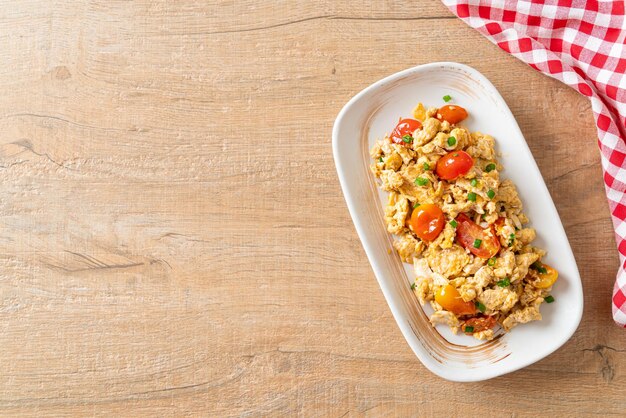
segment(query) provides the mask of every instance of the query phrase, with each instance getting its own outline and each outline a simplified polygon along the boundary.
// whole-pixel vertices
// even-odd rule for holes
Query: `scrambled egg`
[[[550,291],[558,273],[540,262],[546,252],[531,245],[536,236],[535,230],[524,226],[529,220],[522,212],[522,204],[513,181],[500,179],[500,172],[503,168],[496,159],[495,140],[487,134],[472,132],[443,117],[443,108],[425,108],[420,102],[412,114],[422,127],[402,136],[401,141],[391,136],[377,142],[369,153],[374,161],[371,169],[381,188],[389,193],[385,214],[386,229],[399,238],[393,243],[402,261],[413,264],[416,277],[412,288],[421,304],[430,303],[435,310],[430,319],[433,324],[446,324],[456,333],[460,330],[482,341],[494,338],[496,323],[506,332],[517,325],[541,319],[539,307],[545,301],[551,302]],[[458,156],[455,152],[468,154],[472,161],[471,168],[451,179],[446,179],[438,164],[443,157]],[[419,205],[436,206],[443,217],[435,219],[426,232],[417,232],[413,215]],[[427,238],[422,234],[432,234],[433,229],[437,235]]]

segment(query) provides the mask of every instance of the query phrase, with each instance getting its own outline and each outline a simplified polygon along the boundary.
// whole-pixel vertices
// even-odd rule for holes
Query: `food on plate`
[[[411,287],[422,304],[430,303],[434,310],[430,319],[432,323],[449,325],[455,333],[460,331],[481,340],[493,339],[498,326],[506,332],[519,324],[541,319],[540,304],[555,302],[550,292],[558,277],[558,271],[541,261],[546,252],[530,244],[536,237],[535,230],[525,226],[529,221],[525,215],[515,186],[511,181],[499,178],[502,167],[496,157],[494,137],[478,132],[472,132],[459,124],[470,116],[464,107],[453,104],[427,109],[420,102],[413,112],[413,118],[401,118],[388,136],[376,143],[369,153],[373,159],[372,172],[380,181],[380,187],[388,193],[385,220],[389,232],[397,236],[394,245],[402,261],[413,264],[416,278]]]

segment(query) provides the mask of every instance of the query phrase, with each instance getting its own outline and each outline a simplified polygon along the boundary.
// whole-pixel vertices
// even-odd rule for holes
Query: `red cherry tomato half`
[[[453,180],[468,173],[474,164],[472,157],[468,153],[458,150],[460,151],[453,151],[445,155],[438,160],[436,167],[436,174],[441,178],[447,180]]]
[[[466,214],[459,214],[456,218],[457,225],[456,232],[456,242],[478,257],[487,259],[496,255],[500,249],[500,243],[496,235],[493,225],[486,229],[482,228],[471,220]]]
[[[445,219],[442,210],[437,206],[433,204],[422,204],[413,210],[411,215],[410,224],[415,234],[424,241],[431,241],[435,239],[442,230],[445,224]]]
[[[395,143],[402,144],[408,144],[403,140],[403,136],[408,135],[412,136],[414,131],[422,127],[422,124],[418,121],[414,119],[400,119],[399,123],[395,127],[390,136],[391,141]]]
[[[481,315],[469,319],[465,321],[463,328],[464,332],[466,327],[473,327],[473,332],[479,332],[487,330],[493,328],[496,324],[496,318],[493,316]]]
[[[455,124],[460,122],[468,117],[468,113],[463,107],[456,105],[445,105],[437,110],[437,118],[441,121],[445,120],[451,124]]]

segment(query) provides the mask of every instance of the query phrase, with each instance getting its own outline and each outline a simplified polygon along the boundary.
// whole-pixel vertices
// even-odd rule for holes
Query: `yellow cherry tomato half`
[[[449,284],[442,287],[435,292],[435,301],[446,310],[458,315],[470,315],[476,313],[476,308],[474,302],[467,302],[462,299],[457,289],[452,285]]]
[[[546,264],[541,263],[537,263],[536,275],[537,279],[533,283],[536,288],[545,289],[550,287],[557,281],[558,277],[558,271],[550,266]]]

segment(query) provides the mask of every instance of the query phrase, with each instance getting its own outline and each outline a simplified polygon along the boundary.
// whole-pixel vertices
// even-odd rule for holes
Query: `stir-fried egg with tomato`
[[[388,192],[388,203],[385,209],[385,219],[388,231],[398,237],[393,243],[402,261],[413,264],[416,276],[412,288],[421,303],[429,302],[435,311],[430,319],[432,323],[449,325],[455,333],[459,330],[482,340],[492,339],[497,324],[506,332],[519,324],[541,319],[540,304],[555,301],[549,293],[559,273],[541,261],[544,251],[531,245],[536,235],[535,229],[524,227],[528,222],[515,186],[510,180],[500,180],[502,167],[496,158],[494,137],[478,132],[471,132],[459,124],[469,116],[461,106],[451,105],[426,110],[421,103],[413,110],[413,118],[402,119],[386,138],[376,143],[370,152],[374,162],[371,168],[382,189]]]

